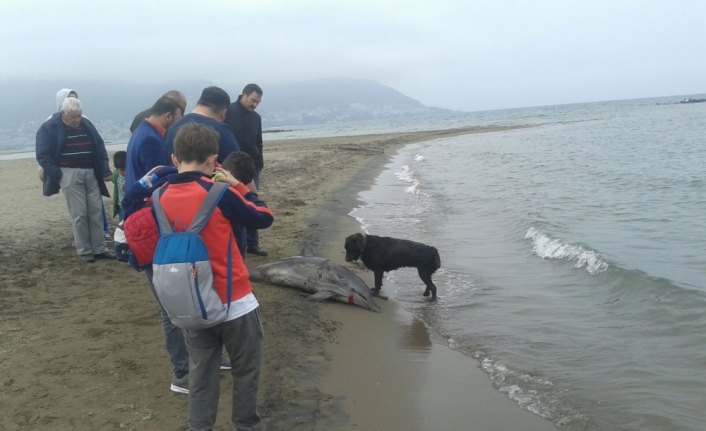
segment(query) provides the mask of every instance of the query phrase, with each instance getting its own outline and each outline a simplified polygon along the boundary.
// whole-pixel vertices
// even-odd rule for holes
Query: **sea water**
[[[556,423],[562,430],[706,430],[706,179],[706,103],[679,104],[687,96],[539,107],[448,115],[410,121],[348,123],[296,129],[274,135],[270,139],[302,138],[481,126],[528,126],[510,131],[467,135],[407,146],[394,157],[372,187],[359,195],[362,204],[351,211],[368,233],[406,238],[437,246],[443,264],[434,276],[440,300],[431,304],[422,297],[424,287],[413,268],[388,273],[382,290],[415,314],[434,333],[453,348],[477,360],[497,388],[522,407]],[[0,154],[0,160],[35,157],[30,144],[27,148]],[[114,142],[108,151],[124,149],[126,142]]]
[[[408,145],[395,156],[370,189],[359,194],[361,204],[350,212],[370,234],[405,238],[433,245],[440,251],[442,266],[434,276],[440,299],[432,304],[422,296],[424,286],[413,268],[388,273],[382,290],[411,311],[451,347],[477,360],[496,388],[524,408],[550,420],[563,430],[706,430],[706,194],[706,103],[682,104],[647,99],[493,112],[488,124],[525,124],[531,127],[510,131],[467,135]],[[478,124],[478,116],[467,119]]]

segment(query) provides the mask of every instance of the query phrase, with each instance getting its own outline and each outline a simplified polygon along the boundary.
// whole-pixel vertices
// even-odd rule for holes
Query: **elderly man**
[[[62,102],[61,110],[42,124],[36,135],[36,158],[43,171],[43,195],[50,196],[63,190],[73,227],[74,241],[77,253],[84,262],[93,263],[97,259],[115,259],[115,255],[108,251],[102,227],[101,195],[110,197],[104,181],[111,181],[111,175],[107,154],[103,140],[92,123],[82,115],[82,105],[78,99],[69,97]]]

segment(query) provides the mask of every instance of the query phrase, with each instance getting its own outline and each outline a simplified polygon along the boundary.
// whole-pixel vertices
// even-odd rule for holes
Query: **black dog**
[[[345,241],[346,261],[354,261],[360,258],[365,266],[374,272],[375,286],[372,290],[375,294],[379,293],[382,286],[383,273],[405,267],[416,267],[420,278],[427,285],[423,295],[428,297],[431,292],[431,301],[436,300],[436,287],[432,281],[432,275],[440,266],[440,258],[437,248],[409,240],[361,234],[357,233],[347,237]]]

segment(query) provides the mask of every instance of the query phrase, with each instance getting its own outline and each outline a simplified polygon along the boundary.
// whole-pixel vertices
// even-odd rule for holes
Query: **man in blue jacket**
[[[168,128],[183,116],[180,104],[171,98],[162,95],[149,110],[149,116],[142,121],[134,131],[129,141],[127,149],[126,190],[130,187],[148,172],[155,167],[163,164],[165,148],[165,136]]]
[[[165,97],[174,101],[180,105],[181,111],[181,116],[186,115],[186,111],[187,101],[183,93],[177,90],[169,90],[160,97]],[[152,108],[148,108],[135,115],[129,129],[132,134],[142,122],[142,121],[150,116]]]
[[[165,145],[164,138],[169,128],[182,117],[186,101],[177,100],[165,93],[149,110],[146,118],[141,112],[136,118],[142,115],[142,120],[134,130],[127,147],[126,192],[133,190],[137,182],[156,167],[163,164]],[[160,318],[167,352],[171,362],[173,373],[170,388],[172,392],[188,394],[188,354],[181,329],[173,325],[166,311],[157,300],[160,311]],[[152,281],[152,272],[151,267],[145,269],[148,284],[152,292],[156,295]],[[124,220],[135,209],[128,205],[121,209],[121,216]],[[143,199],[139,198],[135,202],[142,203]],[[159,172],[169,171],[165,169]]]
[[[62,104],[61,111],[53,115],[43,123],[36,135],[36,158],[43,171],[43,195],[48,196],[56,194],[62,189],[65,196],[73,227],[74,240],[77,253],[83,261],[93,263],[97,259],[115,259],[115,255],[109,252],[103,232],[101,195],[110,197],[105,181],[111,181],[111,172],[105,147],[103,140],[92,123],[82,115],[82,104],[77,98],[66,98]]]

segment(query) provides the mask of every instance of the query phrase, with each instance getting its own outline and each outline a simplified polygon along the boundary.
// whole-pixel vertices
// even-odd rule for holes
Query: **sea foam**
[[[410,185],[406,188],[406,192],[415,194],[419,193],[419,187],[420,183],[413,172],[408,165],[403,165],[399,171],[394,175],[399,179],[409,184]]]

